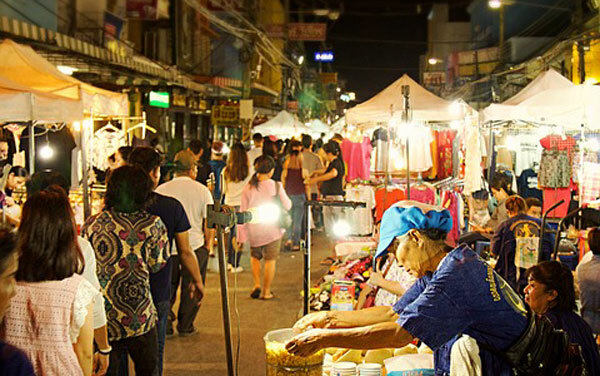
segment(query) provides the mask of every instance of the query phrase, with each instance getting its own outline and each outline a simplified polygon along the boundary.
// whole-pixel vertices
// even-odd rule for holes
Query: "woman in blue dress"
[[[395,252],[397,261],[411,274],[419,279],[400,299],[393,307],[375,307],[357,311],[339,311],[319,312],[307,315],[296,323],[295,328],[300,333],[287,344],[288,352],[299,355],[307,355],[328,347],[340,347],[360,349],[391,348],[401,348],[417,338],[434,350],[436,375],[449,375],[451,343],[461,334],[466,334],[478,342],[483,375],[512,375],[511,366],[497,354],[506,350],[519,340],[529,327],[528,315],[525,304],[509,285],[484,261],[465,244],[452,249],[445,244],[446,235],[452,227],[452,218],[446,209],[405,201],[387,210],[382,219],[377,257],[389,252]]]

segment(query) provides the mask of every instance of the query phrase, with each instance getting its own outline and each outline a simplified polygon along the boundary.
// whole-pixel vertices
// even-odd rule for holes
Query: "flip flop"
[[[328,257],[326,258],[319,263],[322,265],[332,265],[335,261],[332,257]]]
[[[254,299],[258,299],[259,298],[261,293],[261,289],[260,288],[256,288],[251,292],[250,297]]]
[[[276,298],[276,295],[273,293],[272,292],[270,297],[267,297],[263,296],[258,299],[262,300],[271,300]]]

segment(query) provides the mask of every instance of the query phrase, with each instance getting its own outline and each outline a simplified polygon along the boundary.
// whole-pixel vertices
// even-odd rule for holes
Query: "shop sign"
[[[172,96],[171,106],[176,107],[186,107],[187,103],[187,98],[185,94],[178,93],[174,92]]]
[[[314,56],[314,60],[317,62],[333,62],[334,60],[334,53],[331,51],[321,51],[319,52],[315,52]]]
[[[337,73],[319,73],[320,79],[322,83],[326,85],[329,84],[334,84],[338,82],[337,75]]]
[[[285,25],[283,24],[267,24],[265,27],[265,31],[267,36],[273,38],[285,38],[286,36],[285,29]]]
[[[423,75],[423,81],[425,85],[442,85],[446,83],[446,76],[445,72],[441,71],[437,71],[439,72],[424,72]]]
[[[211,120],[213,125],[222,126],[235,126],[239,125],[239,106],[235,105],[213,105],[211,113]]]
[[[206,100],[201,99],[200,101],[199,99],[199,105],[198,109],[201,110],[207,110],[208,108],[208,101]]]
[[[289,23],[288,26],[288,39],[296,41],[326,41],[326,23]]]
[[[170,108],[169,93],[167,92],[159,92],[151,91],[149,94],[149,105],[155,107],[166,108]]]
[[[119,39],[121,38],[121,33],[123,29],[124,24],[124,20],[110,12],[106,11],[104,13],[104,27],[105,35],[110,38]]]
[[[127,0],[127,18],[131,18],[141,20],[156,20],[160,18],[169,18],[169,0]]]
[[[298,101],[288,101],[287,104],[287,110],[290,112],[296,112],[298,111],[299,103]]]

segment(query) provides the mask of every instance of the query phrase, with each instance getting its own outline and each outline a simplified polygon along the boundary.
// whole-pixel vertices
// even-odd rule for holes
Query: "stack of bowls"
[[[351,362],[339,362],[333,364],[333,371],[332,376],[357,376],[357,367],[355,363]]]
[[[374,363],[364,363],[359,365],[358,366],[358,376],[382,376],[382,367],[380,364]]]

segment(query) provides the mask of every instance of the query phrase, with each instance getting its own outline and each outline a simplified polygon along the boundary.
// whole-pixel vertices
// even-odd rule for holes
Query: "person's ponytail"
[[[258,185],[259,181],[258,180],[258,175],[256,171],[252,176],[249,182],[249,183],[253,188],[258,189]]]

